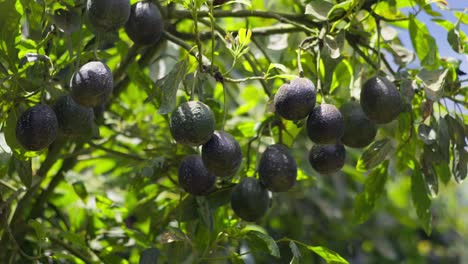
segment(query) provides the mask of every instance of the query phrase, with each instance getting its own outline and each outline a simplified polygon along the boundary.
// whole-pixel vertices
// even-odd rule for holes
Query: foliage
[[[192,0],[151,1],[160,9],[165,25],[161,40],[146,46],[134,45],[123,28],[95,35],[86,20],[86,0],[0,0],[0,263],[7,263],[299,263],[460,263],[468,261],[466,254],[468,227],[466,184],[461,184],[468,174],[467,108],[468,88],[459,60],[443,57],[435,38],[421,17],[427,16],[447,31],[446,43],[457,53],[468,55],[468,38],[463,30],[468,24],[468,15],[459,10],[452,10],[446,1],[406,0],[397,1],[383,0],[230,1]],[[317,92],[317,102],[340,106],[359,97],[361,86],[367,79],[380,74],[386,75],[399,89],[404,109],[393,122],[379,126],[375,141],[365,149],[347,148],[346,164],[341,171],[328,175],[317,174],[308,163],[308,150],[313,146],[307,135],[305,120],[287,121],[274,113],[273,97],[281,85],[299,76],[311,79]],[[111,100],[94,108],[95,122],[92,139],[59,137],[46,149],[37,152],[24,150],[15,138],[16,121],[26,109],[40,103],[51,105],[60,97],[69,93],[71,76],[84,64],[95,59],[103,60],[113,73],[114,85]],[[218,179],[215,188],[206,196],[189,196],[177,183],[178,166],[185,156],[199,153],[199,148],[177,144],[170,134],[170,114],[178,105],[196,98],[210,107],[216,119],[216,129],[228,131],[241,145],[243,157],[241,168],[234,177]],[[282,143],[289,147],[298,167],[296,185],[288,192],[272,194],[271,206],[263,218],[253,223],[242,221],[229,206],[231,191],[242,178],[257,176],[256,165],[262,152],[272,143]],[[458,19],[455,24],[444,19],[440,10],[450,11]],[[412,46],[405,46],[402,37],[407,32]]]

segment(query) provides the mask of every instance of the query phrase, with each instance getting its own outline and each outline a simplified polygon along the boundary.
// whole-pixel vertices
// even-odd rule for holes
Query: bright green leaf
[[[329,264],[349,264],[349,262],[342,257],[337,253],[327,248],[319,246],[308,246],[307,248],[320,256]]]
[[[422,66],[432,69],[437,66],[438,52],[437,45],[435,39],[431,35],[428,30],[425,24],[421,22],[414,16],[410,16],[409,24],[409,28],[410,36],[413,46],[420,61]]]
[[[273,238],[268,235],[261,232],[252,230],[247,233],[250,242],[252,242],[257,245],[256,241],[261,241],[268,251],[270,255],[275,256],[273,257],[279,258],[280,256],[280,252],[278,246]]]

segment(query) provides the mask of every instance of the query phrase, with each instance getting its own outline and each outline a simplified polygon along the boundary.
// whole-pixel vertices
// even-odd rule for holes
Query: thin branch
[[[93,148],[97,149],[102,150],[110,154],[128,159],[130,159],[138,161],[144,161],[147,160],[137,155],[122,152],[107,148],[101,145],[96,144],[92,142],[88,142],[89,145]]]

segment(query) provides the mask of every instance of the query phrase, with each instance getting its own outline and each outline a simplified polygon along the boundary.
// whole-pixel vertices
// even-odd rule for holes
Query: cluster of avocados
[[[308,154],[311,167],[321,174],[331,174],[341,169],[345,162],[346,154],[345,147],[362,148],[370,144],[375,138],[377,131],[377,124],[385,124],[395,119],[400,112],[402,104],[399,93],[394,84],[384,77],[374,76],[363,85],[359,103],[352,101],[342,105],[340,109],[331,104],[316,105],[316,93],[314,85],[309,79],[301,77],[296,78],[280,87],[274,97],[275,112],[281,117],[287,120],[297,121],[307,118],[306,127],[309,138],[315,143]],[[70,82],[70,92],[56,100],[52,107],[42,104],[38,104],[28,109],[19,117],[16,127],[16,139],[27,150],[38,151],[46,148],[53,143],[60,134],[72,138],[81,138],[90,139],[93,133],[94,115],[93,109],[101,108],[112,95],[114,84],[112,72],[103,61],[90,61],[80,67],[73,75]],[[209,106],[199,101],[190,101],[180,104],[172,113],[170,119],[170,132],[176,143],[192,147],[201,147],[201,154],[185,156],[179,165],[178,180],[181,187],[190,194],[198,196],[209,194],[214,188],[218,178],[231,179],[240,168],[243,157],[240,145],[232,135],[222,130],[216,130],[215,116]],[[245,177],[233,188],[231,195],[231,206],[236,215],[247,221],[254,221],[262,217],[270,206],[270,192],[286,192],[295,185],[297,176],[297,164],[288,147],[282,144],[274,144],[267,147],[260,157],[257,169],[259,178]],[[86,10],[89,26],[97,35],[124,27],[129,38],[137,45],[150,45],[159,41],[164,32],[164,22],[160,11],[157,6],[149,1],[141,1],[131,5],[129,0],[88,0]],[[227,1],[214,1],[215,6]]]
[[[17,140],[25,150],[34,151],[40,151],[50,146],[59,135],[74,139],[89,139],[93,136],[94,116],[93,108],[99,108],[109,99],[113,92],[114,82],[112,73],[108,66],[102,61],[90,61],[83,65],[73,75],[70,82],[70,94],[59,97],[51,107],[45,104],[38,104],[24,111],[18,119],[15,132]],[[127,34],[136,45],[148,45],[156,43],[162,36],[164,25],[161,14],[157,6],[148,1],[143,1],[130,5],[130,0],[88,0],[85,10],[89,28],[98,35],[110,31],[116,30],[124,26]]]
[[[306,128],[308,136],[314,144],[309,153],[309,161],[313,169],[321,174],[331,174],[340,170],[344,165],[346,157],[345,145],[354,148],[363,148],[372,143],[377,133],[377,125],[389,123],[397,118],[402,108],[402,101],[395,85],[385,77],[377,75],[366,81],[362,87],[360,97],[360,102],[351,101],[342,105],[340,109],[333,105],[324,103],[316,106],[316,93],[312,82],[305,78],[295,78],[288,84],[282,84],[275,96],[274,101],[277,114],[287,120],[298,121],[307,116]]]

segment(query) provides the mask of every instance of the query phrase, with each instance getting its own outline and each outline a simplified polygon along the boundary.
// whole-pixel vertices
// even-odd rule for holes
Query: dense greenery
[[[0,263],[372,263],[468,263],[468,198],[467,183],[461,184],[468,174],[468,80],[460,67],[461,61],[441,56],[435,38],[441,38],[458,54],[468,55],[468,37],[462,29],[468,25],[466,10],[452,10],[445,0],[302,0],[252,1],[172,0],[144,2],[118,0],[0,0]],[[448,32],[446,36],[433,36],[420,17],[425,15]],[[455,24],[443,18],[442,9],[458,18]],[[401,34],[408,34],[412,46],[405,46]],[[366,81],[373,91],[360,93]],[[383,94],[383,101],[377,105],[372,99]]]

